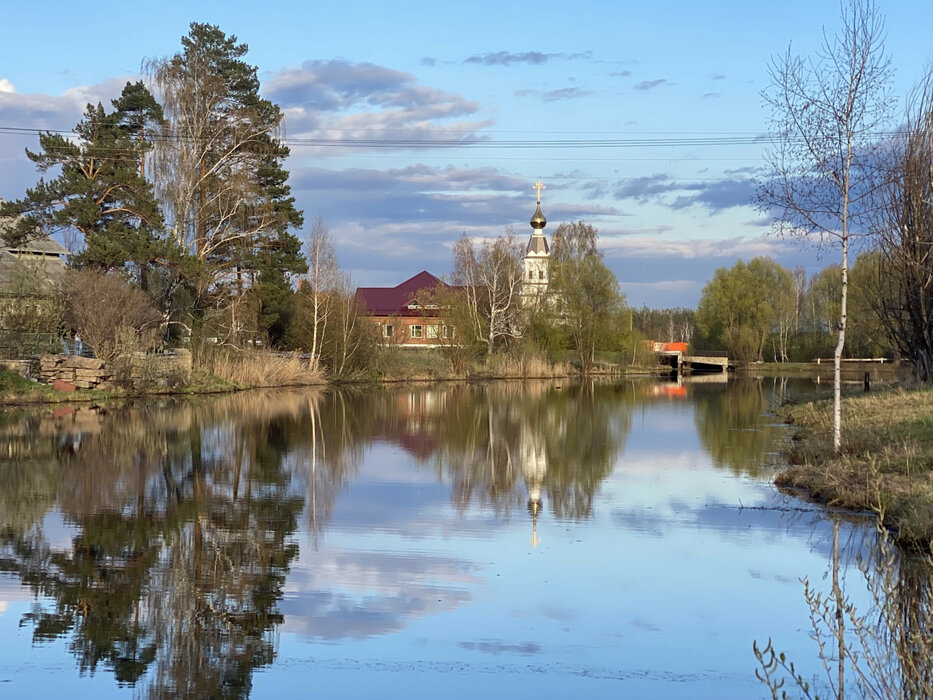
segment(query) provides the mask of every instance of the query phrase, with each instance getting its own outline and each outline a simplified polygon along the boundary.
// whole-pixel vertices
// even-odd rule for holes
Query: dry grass
[[[494,354],[487,359],[483,367],[478,370],[477,374],[488,376],[492,378],[548,378],[562,376],[568,376],[574,372],[570,365],[565,363],[553,364],[544,359],[534,355],[514,356],[503,354]]]
[[[924,551],[933,551],[933,390],[904,390],[847,398],[843,402],[843,446],[840,454],[833,455],[831,433],[831,402],[799,405],[788,412],[788,419],[799,428],[789,455],[792,466],[776,478],[777,486],[802,489],[816,500],[844,508],[875,511],[903,546]]]
[[[309,368],[307,360],[291,355],[279,355],[258,351],[217,351],[201,354],[197,361],[198,368],[235,385],[246,388],[296,386],[324,384],[325,380],[323,372]]]
[[[575,373],[572,367],[565,363],[552,364],[545,359],[532,355],[521,356],[504,353],[496,353],[485,359],[471,362],[465,372],[456,372],[451,369],[449,360],[441,351],[433,349],[405,350],[389,350],[390,356],[379,376],[383,381],[423,381],[481,379],[518,379],[549,378],[559,376],[568,376]]]

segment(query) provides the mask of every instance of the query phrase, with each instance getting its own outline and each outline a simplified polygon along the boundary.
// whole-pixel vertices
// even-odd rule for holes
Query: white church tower
[[[540,194],[544,186],[539,180],[534,187],[537,192],[537,204],[536,209],[530,221],[533,232],[528,243],[523,261],[523,272],[522,299],[524,304],[534,304],[547,290],[549,279],[549,270],[550,254],[548,244],[543,232],[547,221],[541,210],[540,203]]]

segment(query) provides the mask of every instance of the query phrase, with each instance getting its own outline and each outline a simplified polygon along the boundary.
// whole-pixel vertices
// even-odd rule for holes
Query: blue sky
[[[836,258],[768,235],[767,221],[749,204],[764,148],[761,144],[702,146],[683,142],[692,138],[752,136],[766,132],[767,114],[761,103],[769,59],[792,43],[794,51],[806,55],[817,48],[823,27],[835,32],[840,8],[836,0],[788,1],[780,4],[740,2],[487,2],[225,3],[166,2],[135,6],[102,0],[92,5],[68,2],[20,3],[4,8],[4,38],[0,46],[0,126],[66,129],[77,123],[86,102],[115,98],[127,79],[138,77],[142,60],[175,54],[191,21],[210,22],[249,45],[248,62],[258,67],[264,95],[283,106],[292,155],[288,163],[293,190],[310,226],[321,214],[337,240],[340,262],[358,285],[393,285],[426,268],[439,276],[451,271],[451,246],[463,231],[477,237],[495,236],[510,225],[522,237],[529,235],[536,179],[545,183],[542,204],[550,233],[561,221],[584,220],[598,227],[605,256],[633,306],[694,305],[716,267],[767,254],[786,266],[803,265],[813,272]],[[880,3],[887,17],[887,46],[896,68],[897,94],[906,95],[932,57],[933,2],[900,0]],[[17,199],[38,178],[23,149],[36,147],[36,136],[0,134],[0,198]],[[318,138],[407,140],[406,147],[311,147],[302,140]],[[464,146],[428,149],[424,141],[457,138]],[[674,139],[673,144],[643,144],[646,139]]]

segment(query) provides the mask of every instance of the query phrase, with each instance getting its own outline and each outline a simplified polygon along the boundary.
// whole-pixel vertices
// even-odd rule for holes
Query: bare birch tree
[[[484,345],[487,353],[492,352],[496,346],[507,340],[521,337],[520,314],[522,275],[521,261],[524,250],[510,227],[504,234],[492,241],[486,241],[477,245],[464,233],[454,246],[454,283],[463,287],[466,297],[471,330],[476,340]]]
[[[333,311],[335,319],[334,326],[334,348],[332,364],[332,368],[335,375],[342,376],[347,372],[361,347],[368,338],[362,327],[366,321],[358,299],[355,294],[355,287],[349,274],[341,273],[337,282],[336,292],[333,296],[334,307]]]
[[[332,238],[323,218],[319,216],[312,227],[305,246],[308,265],[308,272],[304,282],[307,286],[307,305],[306,314],[309,338],[309,350],[312,356],[312,363],[316,368],[327,333],[327,328],[337,293],[342,284],[341,275]]]
[[[241,60],[248,48],[212,25],[192,23],[190,33],[182,39],[182,51],[168,58],[149,61],[144,68],[162,102],[167,122],[155,141],[152,172],[156,190],[166,210],[165,218],[178,244],[198,260],[199,268],[194,284],[198,310],[205,310],[208,294],[216,306],[241,297],[251,287],[265,284],[288,288],[287,274],[305,271],[298,240],[288,229],[302,226],[302,213],[295,208],[282,164],[290,152],[283,142],[283,116],[278,106],[260,97],[256,69]]]
[[[833,440],[836,451],[841,447],[840,365],[845,343],[849,251],[853,237],[868,231],[867,218],[879,184],[880,145],[879,132],[887,123],[894,103],[890,89],[891,67],[883,48],[884,20],[871,0],[844,0],[841,10],[842,29],[835,37],[824,32],[823,46],[814,58],[803,58],[787,53],[773,60],[769,70],[770,86],[762,95],[771,108],[773,149],[767,154],[769,172],[758,188],[760,208],[776,216],[776,232],[840,246],[842,298],[834,360],[834,417]]]

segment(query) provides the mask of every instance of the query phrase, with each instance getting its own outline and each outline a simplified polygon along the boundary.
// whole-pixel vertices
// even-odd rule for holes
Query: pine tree
[[[162,236],[164,229],[163,220],[150,183],[144,177],[144,157],[151,144],[145,138],[148,125],[161,120],[161,109],[142,83],[127,83],[120,98],[113,101],[115,111],[108,113],[101,104],[88,105],[83,118],[74,128],[75,139],[56,133],[41,133],[39,139],[39,152],[25,151],[42,174],[60,166],[61,174],[50,180],[42,179],[20,200],[3,205],[2,214],[20,217],[7,234],[8,243],[15,243],[35,235],[38,230],[50,234],[64,232],[66,236],[77,237],[72,264],[104,270],[126,269],[145,290],[152,267],[179,262],[180,251]]]
[[[248,296],[266,299],[291,292],[288,276],[306,270],[297,238],[288,230],[301,227],[304,218],[294,204],[283,163],[290,152],[279,137],[283,117],[278,106],[260,97],[256,68],[241,60],[249,48],[213,25],[192,23],[189,34],[182,38],[182,51],[167,59],[151,63],[149,71],[162,96],[169,124],[156,146],[155,179],[176,241],[199,260],[203,272],[193,283],[196,321],[202,321],[207,314],[240,307]],[[215,313],[215,317],[227,319],[226,337],[242,340],[253,332],[242,314]],[[268,331],[281,317],[268,302],[257,316],[260,331]]]

